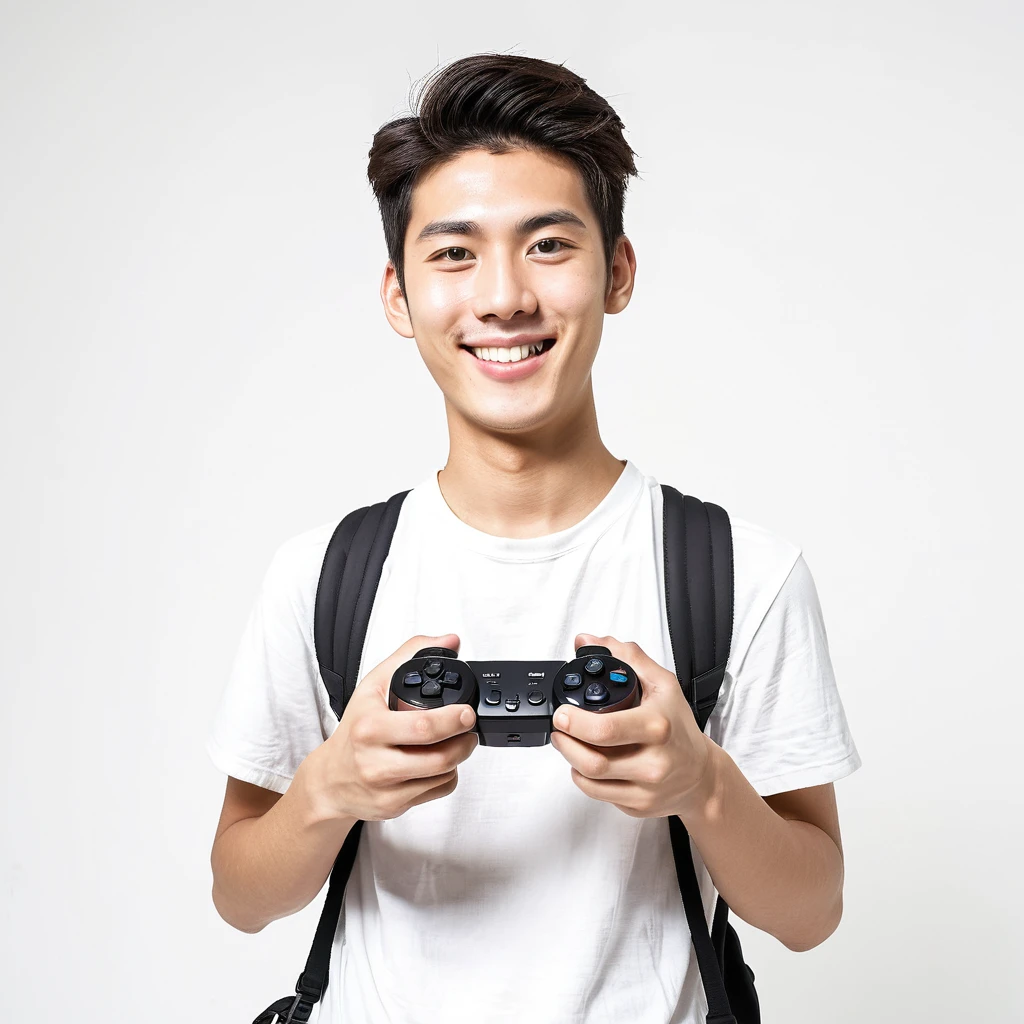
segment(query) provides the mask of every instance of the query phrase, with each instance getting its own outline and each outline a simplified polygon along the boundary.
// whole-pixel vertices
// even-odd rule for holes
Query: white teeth
[[[482,347],[470,349],[477,357],[486,361],[517,362],[533,354],[539,354],[543,348],[543,341],[523,346],[515,346],[510,348]]]

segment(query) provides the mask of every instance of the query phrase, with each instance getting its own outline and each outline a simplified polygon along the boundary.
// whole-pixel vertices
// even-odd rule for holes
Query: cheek
[[[426,280],[413,283],[407,281],[407,300],[414,324],[426,334],[449,328],[457,319],[465,300],[464,287],[456,287],[445,281],[445,275],[433,275]]]
[[[425,315],[442,323],[462,309],[465,303],[472,298],[470,275],[464,274],[448,274],[438,273],[431,276],[424,284],[420,293]]]
[[[599,283],[594,281],[590,276],[582,273],[568,273],[562,277],[550,280],[544,290],[544,300],[547,305],[566,319],[578,322],[600,318],[604,310],[603,294]]]

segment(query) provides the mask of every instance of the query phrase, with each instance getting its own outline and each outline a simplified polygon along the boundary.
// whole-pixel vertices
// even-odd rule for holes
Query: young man
[[[599,435],[591,378],[605,314],[623,311],[632,292],[637,261],[621,226],[624,193],[634,156],[610,105],[564,67],[524,57],[481,55],[454,62],[433,77],[414,116],[385,125],[375,136],[368,169],[381,209],[390,255],[380,292],[389,324],[415,344],[444,397],[450,440],[448,461],[406,497],[375,599],[356,690],[340,723],[329,707],[313,648],[313,608],[322,559],[336,520],[292,538],[276,551],[248,625],[207,747],[215,764],[230,776],[212,855],[215,906],[228,923],[250,933],[307,905],[318,893],[353,822],[366,821],[318,1015],[320,1022],[703,1022],[704,997],[680,898],[665,816],[678,813],[689,830],[709,922],[717,887],[735,914],[796,950],[809,950],[834,932],[842,912],[843,860],[833,783],[861,765],[834,681],[817,593],[799,547],[734,515],[735,625],[726,677],[707,735],[700,732],[673,673],[662,577],[661,493],[657,481],[606,450]],[[458,705],[419,713],[391,712],[386,703],[391,674],[422,646],[455,647],[461,659],[569,659],[581,643],[601,643],[637,670],[645,694],[639,708],[602,717],[576,708],[555,719],[551,745],[519,749],[476,746],[473,711]]]

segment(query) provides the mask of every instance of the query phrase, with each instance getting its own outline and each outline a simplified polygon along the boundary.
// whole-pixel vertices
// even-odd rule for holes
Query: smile
[[[516,381],[532,375],[540,369],[546,361],[548,354],[555,343],[555,339],[546,339],[541,342],[507,348],[479,347],[460,346],[467,354],[467,358],[472,359],[474,368],[492,379],[504,382]]]
[[[555,344],[555,339],[547,339],[541,342],[508,348],[490,347],[477,347],[461,346],[471,353],[478,359],[490,362],[498,362],[502,363],[517,362],[539,355],[548,350]]]

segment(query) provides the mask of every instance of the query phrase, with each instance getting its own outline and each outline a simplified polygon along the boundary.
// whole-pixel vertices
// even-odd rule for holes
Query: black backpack
[[[726,510],[664,485],[664,576],[669,629],[677,676],[702,731],[716,704],[730,649],[733,623],[733,555],[731,526]],[[316,594],[314,635],[317,659],[333,710],[340,720],[355,688],[371,609],[403,501],[410,491],[403,491],[382,502],[352,511],[338,524],[327,547]],[[709,934],[685,826],[676,815],[668,819],[678,883],[709,1008],[705,1024],[761,1024],[753,971],[745,964],[738,936],[727,920],[728,906],[719,895]],[[347,836],[332,868],[327,895],[306,964],[296,983],[295,993],[275,1001],[252,1024],[289,1024],[306,1021],[326,988],[331,950],[342,907],[344,892],[358,848],[363,822],[358,820]]]

